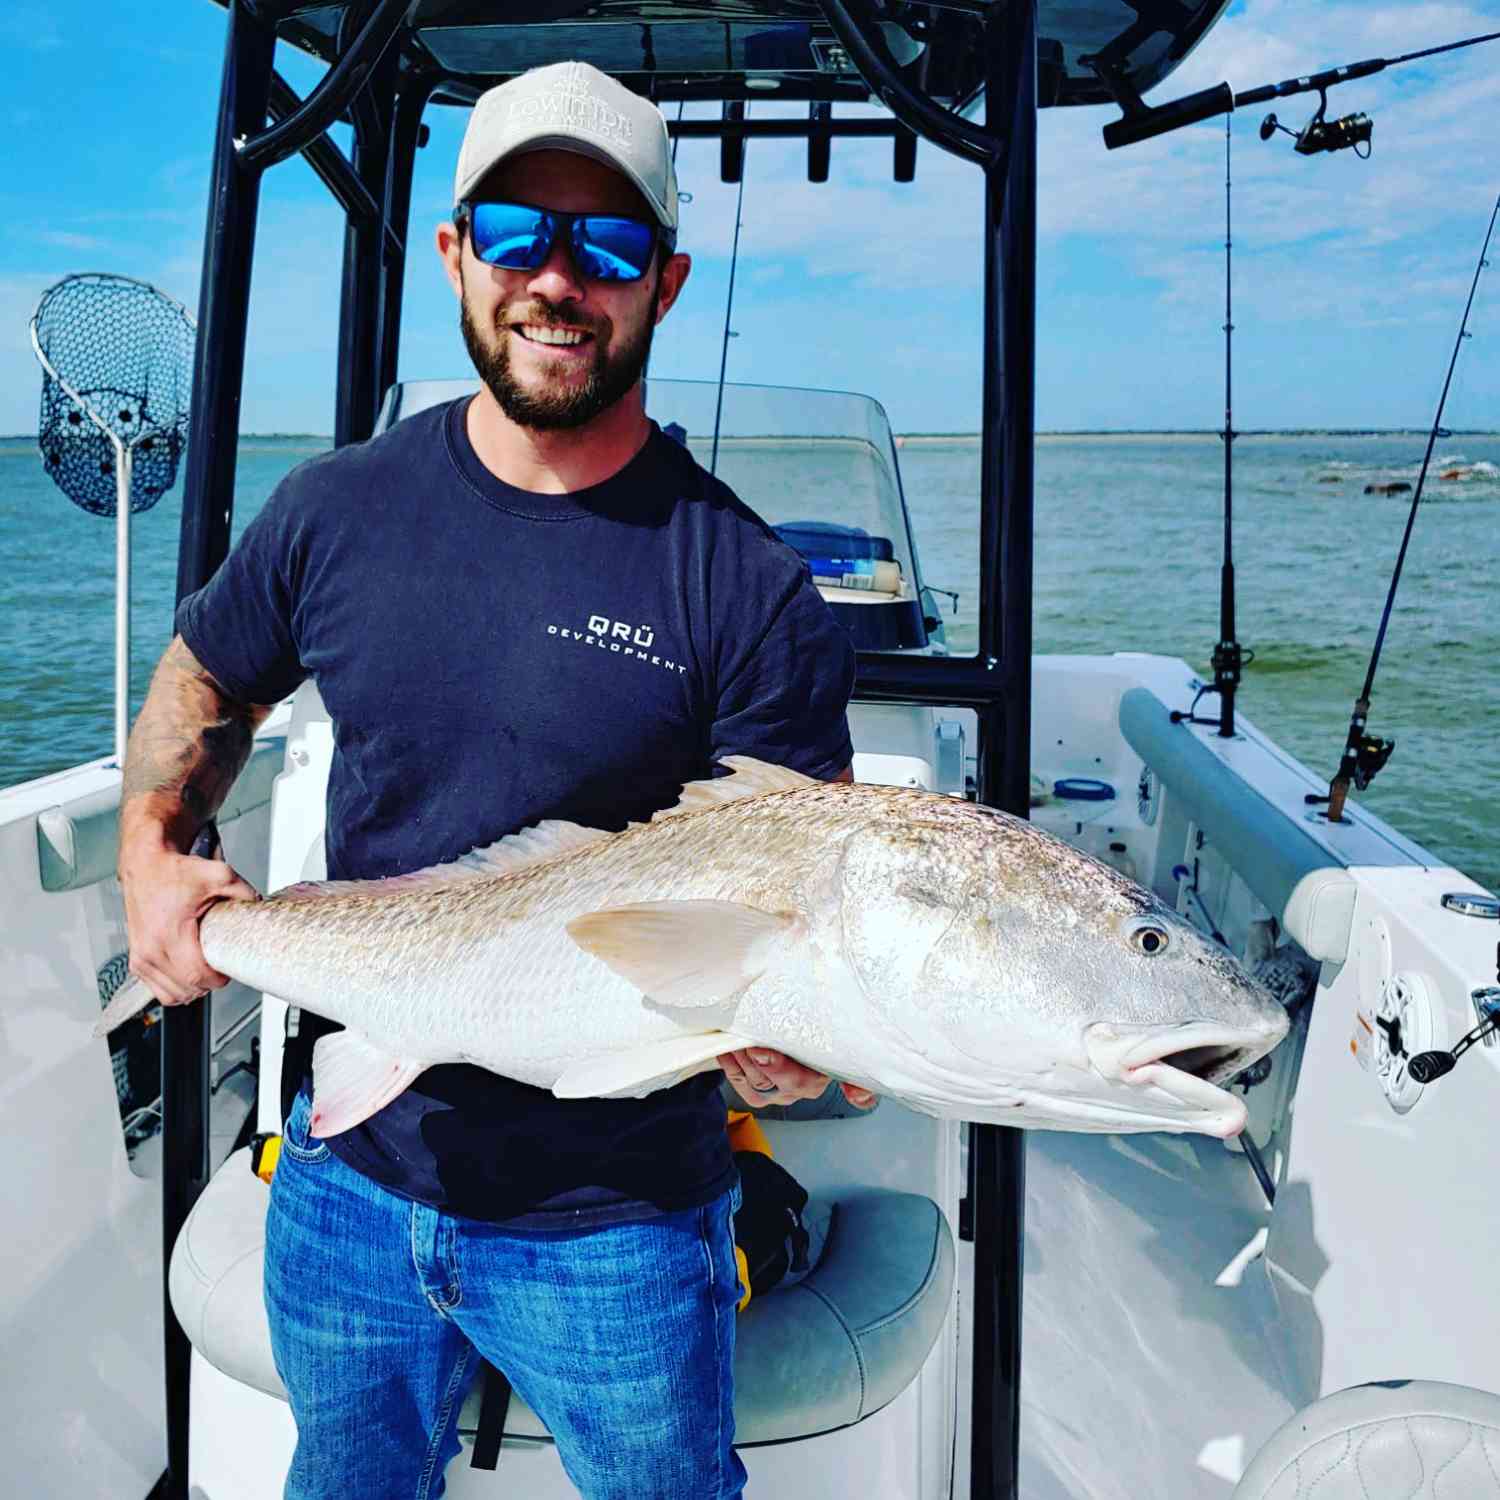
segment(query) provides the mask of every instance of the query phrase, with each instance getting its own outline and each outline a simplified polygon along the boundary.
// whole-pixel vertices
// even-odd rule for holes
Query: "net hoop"
[[[148,511],[172,486],[187,441],[195,322],[181,303],[138,278],[108,273],[74,273],[57,282],[43,294],[29,323],[30,344],[44,372],[38,437],[44,468],[74,504],[91,513],[109,516],[118,513],[122,471],[128,469],[130,512]]]

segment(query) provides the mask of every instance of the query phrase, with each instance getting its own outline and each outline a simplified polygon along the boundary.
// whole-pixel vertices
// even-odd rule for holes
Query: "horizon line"
[[[1334,437],[1431,435],[1428,427],[1338,427],[1304,426],[1235,429],[1235,438],[1262,436],[1327,436]],[[1223,437],[1221,428],[1039,428],[1034,430],[1034,437],[1109,436],[1202,436]],[[332,433],[294,431],[246,431],[238,434],[238,439],[312,439],[332,443]],[[896,438],[971,438],[983,435],[979,429],[963,430],[911,430],[892,433]],[[1470,436],[1500,436],[1500,429],[1448,428],[1439,435],[1445,439]],[[0,434],[0,442],[36,442],[37,434],[32,432]]]

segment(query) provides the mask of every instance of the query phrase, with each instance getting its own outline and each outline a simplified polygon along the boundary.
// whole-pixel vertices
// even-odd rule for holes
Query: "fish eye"
[[[1129,934],[1129,942],[1140,953],[1149,957],[1158,955],[1166,951],[1170,945],[1170,935],[1163,926],[1148,921],[1138,924]]]

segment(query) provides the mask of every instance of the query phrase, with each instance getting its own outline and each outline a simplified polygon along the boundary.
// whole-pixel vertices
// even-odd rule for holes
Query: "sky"
[[[1260,108],[1233,116],[1235,416],[1237,428],[1430,426],[1500,179],[1500,42],[1344,84],[1330,95],[1330,116],[1361,110],[1375,117],[1373,158],[1296,156],[1287,137],[1259,141]],[[8,143],[0,186],[0,434],[34,432],[40,379],[26,325],[43,290],[71,271],[115,271],[148,280],[195,310],[225,14],[209,0],[20,0],[0,8],[0,46],[10,61],[0,113]],[[979,170],[923,142],[913,185],[892,182],[888,142],[835,142],[830,183],[808,184],[802,143],[749,142],[728,379],[866,391],[883,402],[897,431],[975,431],[981,409],[982,217]],[[1224,128],[1222,118],[1113,153],[1099,138],[1113,107],[1043,111],[1039,137],[1037,426],[1043,429],[1214,429],[1223,419]],[[277,167],[264,179],[242,421],[245,432],[331,431],[342,223],[325,190],[299,158]],[[1236,0],[1223,22],[1147,100],[1156,104],[1227,80],[1236,91],[1369,56],[1387,57],[1500,28],[1500,1]],[[695,259],[684,296],[657,334],[651,373],[687,379],[718,376],[737,190],[718,181],[716,144],[682,142],[677,173],[686,192],[678,245]],[[452,299],[431,247],[432,228],[446,214],[464,115],[440,110],[417,166],[400,366],[403,379],[469,374]],[[1444,421],[1451,428],[1500,428],[1500,242],[1479,293]],[[278,66],[304,95],[321,69],[283,46]],[[1278,102],[1281,121],[1299,128],[1317,101],[1306,95]]]

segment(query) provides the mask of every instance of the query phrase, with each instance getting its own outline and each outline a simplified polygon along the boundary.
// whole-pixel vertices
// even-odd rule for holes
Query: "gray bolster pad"
[[[1346,956],[1356,888],[1341,863],[1309,831],[1237,774],[1186,725],[1172,722],[1168,707],[1148,689],[1137,687],[1127,690],[1120,699],[1119,724],[1124,738],[1210,840],[1221,851],[1254,894],[1313,958],[1342,962]]]
[[[736,1442],[750,1444],[806,1436],[858,1422],[895,1399],[919,1373],[951,1310],[955,1253],[948,1224],[935,1203],[922,1196],[872,1190],[836,1203],[824,1256],[804,1281],[752,1301],[738,1319],[736,1342]],[[262,1291],[265,1216],[270,1190],[249,1172],[249,1149],[236,1152],[221,1166],[194,1207],[174,1247],[169,1280],[174,1310],[197,1350],[217,1369],[254,1388],[284,1400],[285,1393],[272,1358]],[[506,1423],[507,1437],[546,1437],[545,1427],[518,1396],[512,1400]],[[459,1431],[472,1439],[481,1396],[477,1384],[465,1404]]]
[[[872,1191],[836,1203],[828,1240],[818,1265],[802,1282],[753,1300],[739,1317],[736,1335],[735,1380],[736,1444],[747,1445],[805,1437],[856,1423],[894,1400],[919,1373],[950,1311],[954,1276],[954,1248],[947,1222],[935,1203],[919,1195]],[[519,1397],[513,1398],[506,1422],[506,1437],[542,1437],[547,1431]],[[460,1420],[460,1433],[469,1440],[478,1422],[478,1390],[471,1393]]]
[[[799,1284],[752,1302],[741,1316],[736,1345],[736,1441],[750,1443],[809,1435],[858,1422],[894,1400],[918,1374],[948,1315],[953,1285],[954,1251],[949,1226],[935,1203],[919,1195],[873,1192],[837,1202],[824,1252],[816,1268]]]

